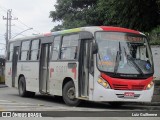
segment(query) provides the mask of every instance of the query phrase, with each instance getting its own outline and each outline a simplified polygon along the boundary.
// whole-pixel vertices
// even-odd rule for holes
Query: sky
[[[12,37],[18,35],[17,37],[27,36],[30,35],[34,34],[45,33],[50,32],[50,30],[56,25],[60,23],[56,22],[52,22],[52,18],[49,18],[50,12],[55,10],[54,5],[56,4],[56,0],[0,0],[0,55],[6,54],[5,53],[5,39],[4,35],[6,32],[6,20],[3,20],[3,16],[6,17],[7,15],[7,11],[8,9],[12,9],[12,18],[18,18],[18,20],[12,20],[12,28],[11,26],[12,32]],[[30,28],[34,28],[29,30],[26,30]],[[21,33],[22,31],[22,34],[18,34]],[[26,32],[23,32],[24,31]],[[4,44],[1,44],[2,43]]]

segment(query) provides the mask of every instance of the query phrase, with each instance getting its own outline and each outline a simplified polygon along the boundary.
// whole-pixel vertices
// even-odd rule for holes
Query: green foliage
[[[109,9],[109,13],[111,13],[109,19],[113,20],[115,24],[115,25],[128,28],[135,29],[141,31],[149,31],[153,28],[156,27],[159,22],[159,19],[158,6],[156,2],[156,0],[118,0],[120,1],[114,0],[110,0],[110,6],[113,6]]]
[[[89,16],[90,18],[90,12],[91,14],[90,8],[93,8],[90,6],[93,6],[93,2],[94,4],[96,0],[91,0],[93,1],[87,0],[82,0],[84,1],[80,0],[57,0],[57,4],[55,6],[56,11],[55,9],[55,11],[51,11],[50,13],[50,17],[54,18],[53,19],[53,21],[62,21],[62,24],[63,28],[73,28],[83,26],[89,25],[91,24],[87,24],[86,20],[87,20]]]
[[[155,45],[160,45],[160,26],[157,27],[150,32],[149,35],[150,40],[150,44]]]
[[[65,29],[78,27],[87,26],[92,26],[97,25],[95,26],[103,25],[107,25],[124,27],[134,29],[141,31],[145,31],[147,32],[151,30],[160,24],[160,17],[159,13],[160,5],[160,0],[57,0],[57,4],[55,6],[55,11],[50,11],[50,16],[53,20],[54,21],[62,21],[62,24],[60,28],[65,28]]]
[[[56,26],[51,30],[52,32],[57,31],[63,30],[64,29],[62,25],[58,25]]]

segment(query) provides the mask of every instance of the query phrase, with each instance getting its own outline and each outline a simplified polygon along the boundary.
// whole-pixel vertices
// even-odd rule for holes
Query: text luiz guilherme
[[[151,113],[132,113],[132,116],[139,117],[155,117],[159,115],[152,113]]]

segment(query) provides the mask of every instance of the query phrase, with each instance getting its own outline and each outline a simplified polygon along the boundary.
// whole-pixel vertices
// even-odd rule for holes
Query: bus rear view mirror
[[[92,50],[93,55],[94,54],[98,53],[98,47],[97,43],[93,43]]]

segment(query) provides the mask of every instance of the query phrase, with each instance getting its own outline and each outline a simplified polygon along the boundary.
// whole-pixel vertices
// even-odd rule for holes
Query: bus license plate
[[[133,98],[135,94],[133,93],[135,92],[125,92],[124,95],[124,97],[131,98]]]

